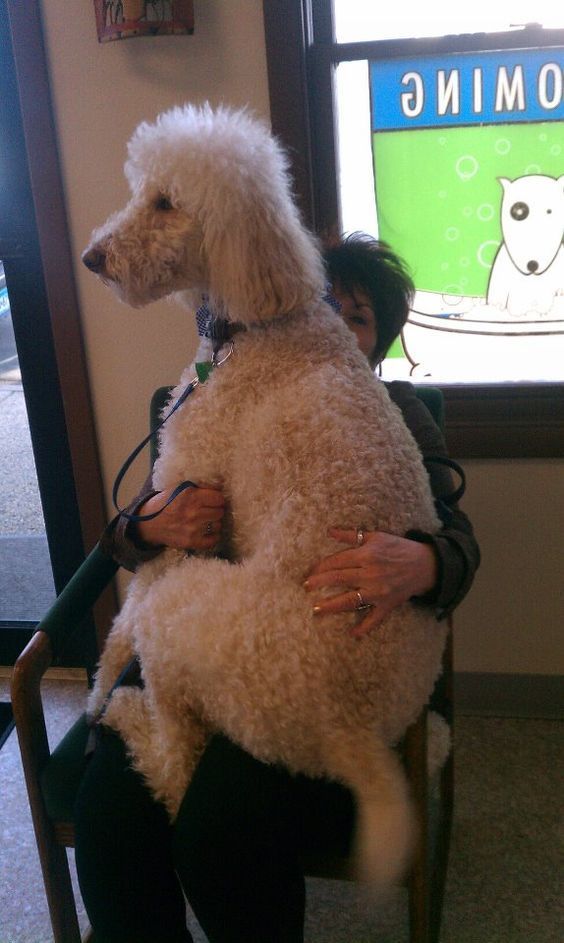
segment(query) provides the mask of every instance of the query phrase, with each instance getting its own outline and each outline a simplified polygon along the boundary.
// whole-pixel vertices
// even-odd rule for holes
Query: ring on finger
[[[364,544],[365,540],[365,535],[363,529],[359,527],[356,531],[356,542],[358,546],[362,546]]]
[[[213,532],[213,523],[212,521],[208,521],[205,525],[204,531],[204,535],[206,536],[210,536]]]
[[[355,607],[354,607],[356,611],[363,611],[372,608],[371,604],[366,602],[365,601],[360,590],[358,589],[354,591],[357,598],[357,603]]]

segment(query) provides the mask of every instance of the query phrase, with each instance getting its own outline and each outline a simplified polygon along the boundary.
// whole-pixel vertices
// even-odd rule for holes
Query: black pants
[[[162,806],[153,800],[141,777],[131,769],[120,738],[104,731],[81,785],[76,808],[76,861],[83,900],[99,943],[190,943],[185,921],[184,891],[210,943],[302,943],[306,891],[300,857],[307,851],[345,855],[349,850],[354,821],[354,804],[350,792],[338,784],[291,775],[282,768],[262,764],[220,735],[211,740],[192,779],[173,827]]]

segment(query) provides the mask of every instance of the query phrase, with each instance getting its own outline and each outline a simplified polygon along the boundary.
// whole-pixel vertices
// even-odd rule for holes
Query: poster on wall
[[[548,48],[381,60],[370,63],[372,146],[379,234],[410,264],[417,292],[403,339],[403,352],[416,374],[436,376],[450,372],[453,380],[478,373],[478,364],[489,364],[487,372],[502,379],[562,379],[564,368],[564,49]]]
[[[193,0],[94,0],[98,39],[100,43],[139,36],[173,34],[192,34],[194,30]]]

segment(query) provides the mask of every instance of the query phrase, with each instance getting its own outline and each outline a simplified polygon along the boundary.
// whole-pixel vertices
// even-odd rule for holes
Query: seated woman
[[[448,467],[441,463],[447,452],[443,436],[409,382],[396,381],[386,384],[390,397],[398,407],[424,458],[443,527],[436,536],[412,533],[403,538],[381,533],[366,534],[363,547],[338,554],[320,562],[308,580],[309,589],[344,586],[359,588],[364,599],[372,608],[358,628],[359,633],[373,629],[392,608],[415,596],[434,606],[438,619],[452,612],[469,590],[479,563],[479,552],[469,520],[457,505],[448,506],[448,497],[454,491]],[[413,286],[403,264],[387,246],[360,234],[356,234],[324,253],[328,276],[345,321],[356,336],[359,346],[374,368],[379,365],[406,322],[413,293]],[[343,593],[319,603],[319,612],[335,612],[346,606]],[[335,538],[354,546],[357,534],[331,531]]]
[[[354,827],[355,811],[351,793],[338,783],[290,775],[285,769],[261,763],[219,734],[210,739],[189,786],[174,825],[170,825],[164,809],[152,797],[139,775],[130,768],[123,744],[117,735],[104,728],[81,787],[76,808],[76,857],[83,899],[97,937],[104,943],[186,943],[191,939],[185,920],[183,891],[211,943],[300,943],[303,939],[305,887],[301,857],[308,852],[347,854]],[[442,434],[408,382],[386,384],[424,456],[443,526],[436,536],[413,531],[402,538],[381,532],[330,531],[345,549],[319,562],[306,581],[316,615],[351,609],[360,598],[368,608],[355,633],[372,632],[391,609],[409,599],[434,608],[438,619],[451,612],[467,593],[479,563],[479,553],[470,522],[458,506],[447,503],[453,490]],[[326,251],[326,263],[334,298],[372,366],[377,366],[406,321],[414,287],[401,262],[386,245],[359,234]],[[130,570],[168,546],[195,552],[212,551],[218,542],[225,506],[222,493],[203,486],[185,491],[155,519],[134,523],[118,517],[110,526],[103,542],[107,551]],[[149,482],[128,510],[145,515],[161,508],[169,494],[155,494]],[[324,586],[336,590],[331,598],[318,599],[316,592]]]

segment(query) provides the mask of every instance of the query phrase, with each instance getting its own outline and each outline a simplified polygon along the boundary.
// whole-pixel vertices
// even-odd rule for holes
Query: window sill
[[[440,385],[445,398],[446,435],[449,452],[454,458],[543,458],[564,456],[564,383],[501,383],[497,384],[456,384]]]

